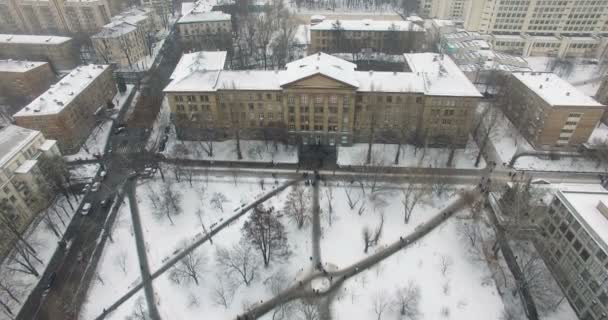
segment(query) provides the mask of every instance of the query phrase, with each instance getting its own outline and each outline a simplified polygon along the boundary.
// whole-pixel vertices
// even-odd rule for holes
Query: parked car
[[[117,135],[125,131],[125,127],[123,126],[119,126],[114,129],[114,134]]]
[[[84,204],[80,211],[80,214],[84,216],[88,215],[91,209],[91,203],[88,202]]]
[[[112,195],[108,195],[107,197],[100,202],[101,207],[105,209],[107,209],[111,205],[113,201]]]
[[[99,189],[101,184],[100,182],[96,182],[92,185],[91,192],[97,192]]]
[[[56,272],[53,272],[49,277],[47,284],[45,289],[47,290],[52,288],[56,279]]]
[[[108,173],[104,170],[102,170],[99,175],[99,177],[102,179],[100,180],[104,180],[107,174]]]
[[[89,191],[91,187],[91,185],[89,184],[87,184],[83,187],[82,192],[82,193],[86,193],[89,192]]]

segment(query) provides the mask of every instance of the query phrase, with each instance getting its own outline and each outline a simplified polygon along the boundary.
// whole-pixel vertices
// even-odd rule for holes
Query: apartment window
[[[392,103],[393,101],[393,97],[391,96],[387,96],[386,98],[386,102],[388,103]]]
[[[206,95],[201,95],[200,97],[200,101],[204,102],[208,102],[209,101],[209,97]]]
[[[580,118],[582,115],[582,113],[570,113],[569,116],[571,118]]]
[[[196,105],[189,105],[189,111],[193,112],[194,110],[194,112],[198,111],[198,106]]]
[[[306,95],[301,95],[300,100],[301,105],[308,105],[308,96]]]
[[[323,113],[323,107],[314,107],[314,112],[317,113]]]
[[[319,95],[317,96],[315,96],[315,103],[318,104],[322,104],[323,102],[323,96]]]
[[[185,109],[184,105],[179,104],[176,106],[178,111],[184,111]]]
[[[183,97],[181,96],[175,96],[174,99],[176,102],[183,102]]]
[[[349,96],[344,96],[343,99],[343,104],[345,105],[349,105],[350,103],[350,101]]]
[[[295,97],[293,95],[289,95],[288,98],[288,103],[292,105],[295,104]]]
[[[272,98],[272,95],[269,93],[266,94],[266,99],[269,100],[273,99]]]
[[[453,116],[454,114],[454,110],[450,109],[446,110],[444,110],[444,116]]]

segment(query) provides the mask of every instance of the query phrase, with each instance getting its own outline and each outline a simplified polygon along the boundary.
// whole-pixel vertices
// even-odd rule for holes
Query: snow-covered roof
[[[608,207],[608,191],[599,185],[587,185],[577,184],[567,185],[561,185],[558,192],[558,196],[562,202],[569,210],[589,234],[598,242],[602,244],[604,248],[608,247],[608,217],[601,212],[598,208],[598,204],[602,202]]]
[[[123,21],[115,21],[106,25],[96,34],[90,38],[112,38],[121,36],[137,30],[136,25]]]
[[[281,90],[280,74],[278,71],[262,70],[250,70],[245,71],[221,71],[218,79],[216,89],[238,90]]]
[[[311,27],[311,30],[335,30],[335,24],[339,21],[342,29],[349,31],[388,31],[394,28],[400,31],[424,31],[423,28],[409,21],[395,20],[396,21],[363,19],[365,20],[325,20]]]
[[[287,70],[281,71],[281,85],[285,85],[304,78],[317,74],[323,75],[339,81],[354,87],[358,87],[358,84],[354,78],[354,72],[356,65],[345,60],[320,52],[292,62],[286,65]]]
[[[185,54],[183,54],[176,67],[170,77],[171,80],[181,79],[195,71],[211,71],[222,70],[225,64],[227,53],[226,51],[201,51]]]
[[[39,131],[29,129],[13,125],[8,126],[0,129],[0,167],[4,166],[14,155],[22,149],[24,145],[28,143],[36,137],[39,133]]]
[[[599,102],[588,96],[563,79],[553,73],[539,72],[514,72],[512,75],[551,106],[602,106]]]
[[[301,59],[297,60],[291,62],[286,64],[286,69],[292,69],[296,70],[302,67],[307,66],[333,66],[340,69],[354,71],[356,68],[356,64],[350,62],[328,54],[321,52],[315,54],[307,56]]]
[[[47,139],[38,147],[39,150],[44,151],[48,151],[52,148],[57,144],[57,140]]]
[[[180,78],[172,80],[163,91],[170,92],[201,92],[216,91],[216,86],[219,75],[221,71],[212,71],[196,70]]]
[[[187,14],[194,9],[195,5],[195,2],[182,2],[181,7],[181,14],[182,16]]]
[[[219,11],[201,12],[197,12],[195,8],[189,13],[180,18],[177,23],[180,24],[203,22],[231,21],[231,15]]]
[[[77,96],[103,73],[110,66],[104,65],[87,65],[80,66],[73,70],[67,75],[45,92],[29,104],[14,115],[15,117],[24,116],[32,116],[44,114],[53,114],[61,112]]]
[[[25,160],[24,163],[15,170],[15,173],[20,174],[26,174],[30,172],[36,165],[38,161],[36,160]]]
[[[402,72],[384,72],[362,71],[357,71],[355,74],[355,78],[358,83],[358,87],[357,91],[362,92],[388,92],[397,93],[401,92],[416,93],[425,93],[424,83],[423,78],[414,73]]]
[[[454,21],[453,20],[437,19],[432,19],[432,23],[437,26],[439,27],[454,26],[456,25]]]
[[[519,35],[492,35],[492,36],[495,40],[506,41],[525,41],[525,39],[523,36]]]
[[[481,97],[481,95],[476,88],[452,60],[446,55],[434,53],[413,53],[411,54],[404,54],[407,63],[412,72],[423,77],[425,89],[424,94],[438,96],[458,96]]]
[[[43,35],[26,35],[4,34],[0,34],[0,43],[9,43],[32,44],[59,44],[64,43],[72,39],[68,37],[55,36]]]
[[[47,64],[47,62],[30,61],[18,60],[13,60],[9,59],[7,60],[0,60],[0,72],[26,72],[36,68],[43,65]]]

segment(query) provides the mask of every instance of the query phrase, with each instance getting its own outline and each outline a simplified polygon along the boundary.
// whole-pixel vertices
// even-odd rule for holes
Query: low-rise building
[[[183,73],[173,74],[171,83],[164,90],[168,99],[174,124],[180,137],[191,139],[201,139],[213,131],[215,140],[230,138],[237,129],[242,137],[260,138],[271,132],[282,132],[294,142],[334,146],[338,144],[348,145],[356,141],[367,141],[371,133],[375,141],[389,142],[405,141],[426,144],[452,144],[463,147],[468,139],[474,113],[481,95],[449,57],[434,53],[404,54],[409,67],[408,72],[389,72],[355,71],[356,65],[321,52],[287,64],[286,69],[277,71],[243,71],[209,70],[198,68],[183,68]]]
[[[537,148],[544,149],[571,147],[575,147],[586,142],[604,113],[605,106],[596,101],[553,73],[537,72],[515,72],[507,76],[506,82],[498,99],[498,103],[512,123],[516,126],[524,137]]]
[[[10,228],[19,233],[23,232],[40,211],[48,206],[53,197],[53,191],[46,186],[44,175],[40,171],[38,160],[41,155],[49,156],[60,155],[55,141],[46,139],[40,132],[12,125],[0,129],[0,208],[0,213],[3,223],[0,223],[0,255],[4,254],[12,245],[15,239],[15,235],[6,228]]]
[[[116,86],[109,65],[87,65],[76,68],[48,90],[14,115],[15,120],[17,125],[28,128],[41,131],[45,136],[57,140],[62,153],[68,154],[78,151],[81,145],[87,138],[96,123],[95,112],[101,107],[105,106],[112,100],[116,93]]]
[[[78,53],[72,42],[72,38],[55,36],[22,35],[8,34],[0,34],[0,59],[24,59],[32,61],[46,61],[50,63],[52,69],[56,72],[75,68],[80,62]]]
[[[48,89],[55,80],[55,76],[50,67],[49,63],[45,62],[39,62],[12,60],[0,60],[0,89],[1,95],[12,100],[17,100],[22,103],[27,103]]]
[[[380,52],[392,54],[401,54],[405,52],[419,52],[425,50],[425,29],[409,21],[389,21],[371,20],[368,19],[364,20],[326,20],[310,27],[310,38],[309,53],[325,52],[336,53],[356,53],[364,51]]]
[[[201,1],[196,3],[194,7],[177,21],[176,26],[182,48],[187,51],[192,50],[213,50],[217,49],[224,50],[231,48],[232,44],[232,26],[231,15],[218,11],[211,11],[213,7],[209,4]]]
[[[591,320],[605,319],[608,314],[608,191],[599,185],[569,185],[562,186],[553,199],[539,225],[542,231],[537,246],[544,259],[567,298],[580,319]]]
[[[90,35],[96,33],[105,25],[110,22],[111,13],[110,6],[107,0],[68,0],[64,2],[66,21],[68,25],[68,28],[71,33],[84,34]]]

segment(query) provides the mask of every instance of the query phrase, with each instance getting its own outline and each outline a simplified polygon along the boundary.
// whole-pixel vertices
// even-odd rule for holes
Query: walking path
[[[313,183],[313,192],[312,215],[312,256],[313,268],[322,265],[321,255],[320,250],[320,239],[321,235],[320,216],[319,193],[319,186],[320,182],[318,174],[314,174]]]

